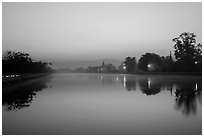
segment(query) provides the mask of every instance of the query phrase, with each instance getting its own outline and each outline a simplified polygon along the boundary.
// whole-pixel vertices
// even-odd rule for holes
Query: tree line
[[[172,40],[175,43],[173,47],[174,51],[175,60],[173,59],[171,54],[171,52],[169,56],[161,56],[157,54],[153,53],[146,53],[141,56],[137,63],[135,57],[126,57],[124,62],[121,66],[117,67],[111,64],[104,64],[104,63],[100,66],[90,67],[86,69],[80,68],[75,69],[73,72],[111,72],[124,73],[124,70],[129,73],[148,72],[202,72],[202,44],[196,44],[196,35],[193,33],[185,32],[180,35]],[[2,59],[2,70],[3,74],[8,73],[19,73],[17,74],[26,73],[37,73],[52,72],[51,65],[53,64],[49,63],[40,61],[34,61],[28,53],[24,53],[13,51],[4,51]]]
[[[170,52],[170,55],[165,57],[154,53],[146,53],[141,56],[137,64],[135,57],[126,57],[124,63],[126,67],[126,71],[129,73],[137,73],[138,71],[153,72],[202,72],[202,46],[200,43],[196,45],[196,35],[193,33],[185,32],[180,35],[172,40],[175,44],[173,48],[174,48],[174,53],[175,59],[174,61]]]
[[[24,53],[20,52],[12,51],[9,50],[4,52],[2,58],[2,72],[3,74],[10,73],[16,74],[29,73],[42,73],[54,71],[51,69],[51,65],[53,64],[49,63],[40,61],[34,61],[30,56],[28,53]]]

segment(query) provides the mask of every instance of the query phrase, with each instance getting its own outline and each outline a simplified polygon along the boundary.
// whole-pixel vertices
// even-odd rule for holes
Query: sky
[[[69,2],[65,3],[30,3],[24,3],[20,2],[16,3],[9,2],[9,3],[4,2],[2,9],[2,51],[13,50],[29,53],[31,57],[37,60],[42,60],[52,62],[58,62],[54,67],[63,66],[58,63],[65,64],[62,62],[77,61],[85,61],[107,59],[113,59],[124,60],[125,57],[130,56],[135,56],[138,61],[141,55],[147,52],[153,52],[163,56],[168,56],[171,50],[173,54],[173,47],[174,43],[172,39],[178,36],[183,32],[194,32],[197,36],[197,43],[202,43],[202,3],[180,3],[176,2],[172,3],[141,3],[137,2],[129,3],[110,2],[106,3],[92,3],[88,2],[82,3],[73,3]],[[67,62],[66,66],[70,66]]]

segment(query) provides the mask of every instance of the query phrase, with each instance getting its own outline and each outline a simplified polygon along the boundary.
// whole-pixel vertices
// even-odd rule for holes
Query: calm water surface
[[[178,76],[158,76],[114,74],[54,74],[52,75],[25,82],[15,86],[3,89],[3,97],[2,128],[3,134],[88,134],[146,134],[202,134],[202,77]]]

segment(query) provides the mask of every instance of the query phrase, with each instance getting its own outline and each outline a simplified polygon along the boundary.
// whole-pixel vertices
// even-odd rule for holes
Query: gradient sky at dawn
[[[136,56],[137,59],[143,54],[147,52],[154,52],[161,55],[168,55],[171,50],[173,53],[173,44],[172,39],[184,32],[194,32],[197,36],[197,42],[202,42],[202,3],[137,3],[139,2],[131,3],[7,3],[3,2],[2,25],[2,41],[2,50],[15,50],[30,53],[32,57],[40,60],[57,61],[80,60],[93,60],[97,59],[110,58],[122,60],[128,56]]]

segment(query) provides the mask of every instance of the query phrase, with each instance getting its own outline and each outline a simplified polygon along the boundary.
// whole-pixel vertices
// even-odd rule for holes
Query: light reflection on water
[[[159,76],[137,75],[109,74],[55,74],[51,77],[46,77],[20,84],[14,87],[3,89],[3,112],[2,117],[3,127],[3,134],[201,134],[202,124],[202,81],[201,77],[180,76]]]

